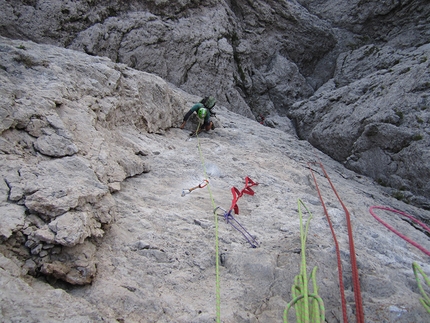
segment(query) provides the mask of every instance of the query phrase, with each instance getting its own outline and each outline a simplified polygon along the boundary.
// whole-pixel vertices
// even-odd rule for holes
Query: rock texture
[[[428,104],[430,87],[429,61],[430,45],[424,45],[412,50],[396,50],[387,46],[381,47],[369,45],[339,56],[334,79],[323,86],[309,99],[295,104],[288,115],[296,122],[299,137],[306,139],[314,146],[341,162],[347,167],[357,172],[373,178],[382,185],[394,188],[392,194],[425,208],[430,209],[430,188],[429,184],[430,169],[428,161],[430,152],[430,113]]]
[[[230,111],[220,104],[216,106],[215,130],[190,139],[189,132],[197,126],[191,119],[186,130],[179,129],[184,113],[200,98],[184,92],[156,76],[98,57],[67,49],[25,41],[0,38],[0,115],[0,175],[0,249],[1,321],[91,322],[213,322],[216,316],[214,206],[231,207],[231,187],[243,188],[246,175],[258,183],[254,196],[244,195],[238,202],[241,214],[234,216],[261,244],[253,250],[240,233],[218,216],[221,317],[223,322],[280,322],[286,305],[291,299],[290,290],[300,262],[300,240],[297,201],[302,199],[313,213],[306,250],[308,267],[318,266],[317,280],[326,309],[327,322],[339,322],[342,316],[339,293],[336,256],[332,237],[308,167],[314,169],[340,244],[349,319],[354,322],[354,307],[345,216],[320,169],[310,162],[321,160],[351,214],[366,322],[426,322],[429,316],[419,302],[420,296],[411,267],[414,260],[429,274],[428,256],[405,242],[377,222],[368,212],[371,205],[391,206],[429,223],[430,213],[391,197],[374,181],[344,168],[341,164],[316,150],[307,142],[289,133],[285,120],[274,116],[269,119],[273,126],[283,127],[285,131],[269,127]],[[381,212],[382,218],[429,250],[429,236],[399,217]],[[197,186],[206,176],[210,186],[181,196],[182,190]]]
[[[81,51],[91,55],[109,57],[112,61],[125,64],[135,69],[153,73],[191,94],[199,96],[214,94],[220,103],[230,110],[276,128],[278,115],[282,129],[291,129],[291,125],[286,125],[285,118],[293,119],[299,136],[351,169],[374,179],[391,190],[391,194],[423,208],[429,209],[430,181],[428,158],[429,137],[428,126],[428,66],[430,35],[430,5],[424,0],[390,1],[350,1],[346,4],[339,0],[255,1],[234,0],[228,1],[61,1],[54,0],[33,1],[0,1],[0,34],[6,37],[56,45]],[[46,151],[48,142],[60,140],[55,134],[47,134],[38,147],[47,154],[73,154],[75,148],[63,136],[61,151]]]
[[[227,104],[231,110],[252,118],[260,113],[269,114],[272,109],[281,111],[299,99],[307,97],[314,92],[303,76],[311,75],[317,62],[335,46],[336,40],[330,25],[309,12],[297,3],[290,1],[257,1],[252,3],[240,1],[169,1],[131,1],[127,2],[107,1],[81,1],[77,2],[37,1],[0,2],[5,8],[2,18],[2,35],[10,38],[29,39],[37,42],[53,44],[83,51],[91,55],[106,56],[117,62],[124,63],[134,68],[156,74],[192,94],[214,93],[222,104]]]
[[[37,256],[36,265],[41,271],[75,284],[85,284],[91,282],[95,273],[94,247],[88,247],[84,252],[80,246],[88,238],[102,237],[104,231],[103,226],[110,224],[115,218],[115,204],[111,193],[119,190],[122,180],[150,171],[145,149],[128,138],[121,129],[131,124],[145,132],[162,132],[178,119],[183,99],[170,88],[165,81],[151,75],[145,78],[135,76],[142,74],[104,58],[90,58],[85,54],[68,50],[59,51],[49,47],[41,47],[29,42],[12,43],[2,38],[1,57],[2,74],[1,135],[2,166],[4,182],[2,192],[2,210],[12,212],[13,216],[1,226],[2,241],[10,238],[18,226],[26,237],[25,245],[32,256]],[[76,265],[83,254],[85,259],[81,265]],[[112,147],[107,142],[116,142]]]

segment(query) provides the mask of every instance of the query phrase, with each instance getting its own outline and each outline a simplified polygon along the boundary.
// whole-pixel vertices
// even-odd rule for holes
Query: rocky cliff
[[[337,262],[333,239],[312,179],[312,168],[321,189],[340,245],[347,314],[350,320],[356,319],[345,213],[315,161],[322,161],[351,214],[366,322],[424,322],[429,316],[419,302],[420,295],[411,265],[415,261],[429,274],[428,256],[379,224],[368,212],[371,205],[383,205],[404,211],[424,221],[430,220],[429,212],[404,203],[386,194],[377,183],[350,171],[295,136],[233,113],[221,105],[216,107],[215,130],[190,139],[189,132],[197,125],[190,120],[187,131],[177,128],[189,107],[200,98],[186,93],[157,77],[102,58],[54,46],[1,38],[1,110],[0,171],[2,176],[0,214],[1,254],[0,265],[2,321],[77,322],[213,322],[216,316],[216,240],[218,244],[221,317],[223,322],[280,322],[287,303],[292,299],[290,290],[300,265],[300,236],[297,200],[302,200],[314,215],[310,225],[306,251],[308,267],[318,266],[317,279],[328,322],[342,321]],[[213,209],[216,205],[228,210],[232,202],[231,187],[242,188],[246,176],[259,183],[254,189],[254,196],[244,195],[238,202],[240,213],[234,217],[260,246],[252,249],[244,236],[220,216],[214,221]],[[402,217],[380,211],[379,216],[423,247],[429,249],[428,235]],[[209,179],[209,186],[183,194],[203,181]]]
[[[309,269],[318,265],[317,279],[328,322],[342,321],[342,314],[335,246],[312,175],[316,176],[340,245],[347,315],[354,322],[356,311],[345,213],[316,162],[321,161],[351,214],[366,322],[423,322],[428,320],[412,270],[413,261],[430,274],[427,255],[395,235],[369,214],[369,206],[382,205],[401,210],[428,224],[429,133],[428,122],[428,77],[427,4],[418,1],[356,4],[357,11],[345,10],[333,2],[302,1],[298,2],[108,2],[2,1],[0,50],[0,174],[0,244],[1,315],[2,321],[79,322],[213,322],[216,316],[216,243],[218,237],[221,315],[222,322],[279,322],[291,297],[291,289],[301,261],[298,199],[303,200],[315,216],[310,223],[306,253]],[[217,94],[215,129],[196,138],[188,135],[198,125],[191,119],[186,130],[177,129],[185,112],[208,91]],[[258,183],[254,196],[243,195],[238,203],[241,213],[235,217],[258,242],[259,248],[251,248],[246,239],[219,215],[216,222],[212,210],[217,206],[228,209],[232,202],[231,187],[242,188],[247,175]],[[379,210],[379,216],[429,251],[428,233],[404,217]],[[182,192],[199,185],[206,177],[210,186],[181,196]],[[178,73],[189,55],[192,51],[195,63]],[[213,28],[196,27],[207,20]],[[263,125],[253,119],[263,113]],[[406,14],[413,12],[419,22]],[[180,82],[174,77],[186,75]]]
[[[90,55],[105,56],[116,62],[123,63],[135,69],[153,73],[191,94],[202,96],[212,93],[230,110],[270,126],[286,125],[292,121],[300,138],[308,140],[311,144],[353,170],[376,180],[393,195],[415,205],[428,209],[430,192],[429,181],[428,148],[430,144],[428,99],[429,95],[429,54],[430,6],[426,0],[392,1],[349,1],[347,5],[337,0],[325,1],[155,1],[19,1],[11,2],[3,0],[0,4],[2,8],[0,34],[9,38],[26,39],[82,51]]]

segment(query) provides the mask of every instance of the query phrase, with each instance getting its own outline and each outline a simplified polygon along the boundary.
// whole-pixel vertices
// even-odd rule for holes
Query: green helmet
[[[199,118],[204,119],[206,116],[208,112],[206,108],[200,108],[197,113]]]

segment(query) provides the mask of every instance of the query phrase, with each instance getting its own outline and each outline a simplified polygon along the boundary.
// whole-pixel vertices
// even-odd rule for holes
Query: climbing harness
[[[316,274],[317,266],[312,271],[309,280],[312,280],[313,293],[309,293],[308,288],[308,283],[306,263],[306,257],[305,253],[306,249],[306,242],[310,221],[313,216],[312,214],[303,202],[299,198],[298,203],[298,207],[300,223],[301,249],[301,259],[300,274],[295,277],[293,286],[292,287],[292,292],[293,300],[288,303],[284,311],[284,323],[287,323],[288,313],[289,309],[294,306],[296,314],[296,321],[299,323],[321,323],[325,322],[325,310],[323,300],[318,294],[318,288],[316,282]],[[309,215],[309,216],[304,230],[303,225],[301,205],[303,205]]]
[[[388,224],[386,223],[375,214],[373,210],[376,209],[383,210],[399,214],[406,217],[420,225],[423,228],[428,232],[430,233],[430,228],[428,227],[423,223],[412,216],[404,212],[393,209],[387,207],[377,206],[371,206],[369,209],[370,214],[378,221],[394,233],[420,250],[427,255],[430,256],[430,251],[426,249],[414,241],[402,234],[398,231]]]
[[[420,293],[424,297],[419,300],[420,302],[428,313],[430,314],[430,297],[427,295],[422,286],[421,281],[418,275],[419,274],[421,274],[427,286],[430,287],[430,280],[425,274],[420,266],[415,262],[412,263],[413,270]]]
[[[200,131],[201,127],[200,128],[201,124],[199,122],[199,125],[196,130],[190,133],[189,136],[190,138],[185,139],[188,140],[194,136],[196,136],[197,138],[197,136]]]
[[[216,212],[219,208],[220,209],[225,212],[222,214],[226,223],[228,223],[232,225],[232,227],[242,234],[251,246],[252,248],[256,248],[260,246],[259,245],[255,238],[233,217],[232,212],[233,211],[227,211],[219,206],[214,209],[214,213],[216,214]]]
[[[364,316],[358,271],[355,252],[351,221],[349,212],[341,199],[329,177],[322,163],[318,161],[318,163],[330,185],[332,190],[341,204],[346,216],[350,253],[350,257],[355,304],[356,310],[356,321],[359,323],[364,323]],[[342,273],[342,268],[339,244],[338,243],[327,209],[324,202],[313,170],[309,162],[308,166],[310,170],[323,208],[332,233],[336,248],[337,259],[338,265],[339,285],[341,297],[343,318],[344,323],[348,323],[347,314],[346,301]]]
[[[183,197],[188,194],[189,194],[193,191],[199,188],[203,188],[207,186],[209,182],[207,179],[204,179],[200,184],[196,186],[189,189],[183,189],[182,192],[181,196]]]
[[[224,210],[223,216],[226,222],[230,224],[238,231],[242,234],[251,246],[253,248],[257,248],[259,245],[255,238],[233,217],[232,210],[237,216],[239,213],[239,208],[237,204],[239,198],[243,196],[243,194],[247,194],[252,196],[256,193],[250,188],[259,184],[254,182],[249,177],[245,177],[245,186],[240,192],[236,187],[232,187],[231,191],[233,196],[231,207],[228,211],[219,206],[214,209],[214,215],[218,209]]]

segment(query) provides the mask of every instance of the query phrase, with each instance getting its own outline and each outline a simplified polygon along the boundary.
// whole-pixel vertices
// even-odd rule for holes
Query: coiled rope
[[[219,251],[218,218],[216,214],[214,215],[215,229],[215,259],[216,269],[215,267],[216,275],[216,323],[220,323],[221,321],[220,291],[219,256]],[[200,121],[198,127],[196,131],[196,135],[198,143],[198,147],[200,158],[204,173],[205,178],[208,179],[205,162],[202,151],[200,141],[198,134],[199,129],[202,124]],[[216,207],[212,193],[210,185],[209,186],[209,182],[207,186],[210,197],[212,205],[212,211]]]
[[[308,288],[308,283],[306,263],[306,242],[310,221],[313,216],[303,201],[299,199],[298,202],[298,207],[300,222],[301,252],[301,259],[300,274],[295,277],[293,286],[292,287],[292,292],[293,300],[287,304],[286,308],[285,308],[283,317],[284,323],[287,323],[288,312],[293,305],[295,307],[297,322],[300,323],[307,323],[311,322],[316,323],[325,322],[325,310],[323,300],[318,294],[318,288],[316,282],[316,275],[317,267],[314,267],[311,273],[310,278],[313,288],[313,293],[309,293]],[[308,213],[309,217],[306,222],[306,226],[304,230],[303,225],[301,205],[303,205]]]
[[[430,297],[427,295],[422,286],[421,281],[418,275],[419,274],[421,274],[427,286],[430,287],[430,280],[425,274],[419,265],[415,262],[414,262],[412,266],[418,287],[420,292],[423,297],[419,300],[420,302],[428,313],[430,314]]]
[[[329,177],[322,163],[318,161],[318,164],[322,170],[332,189],[343,209],[346,217],[350,252],[350,259],[352,271],[352,275],[354,294],[356,309],[356,321],[360,323],[364,323],[364,314],[362,302],[356,257],[353,238],[351,221],[349,212],[341,199]],[[315,176],[310,163],[308,163],[309,168],[314,180],[316,188],[328,222],[335,242],[339,275],[339,284],[341,296],[343,319],[344,323],[348,323],[347,314],[346,301],[345,297],[343,280],[342,275],[342,269],[339,245],[338,244],[334,230],[326,207],[324,202]]]

